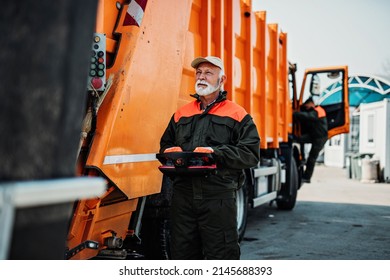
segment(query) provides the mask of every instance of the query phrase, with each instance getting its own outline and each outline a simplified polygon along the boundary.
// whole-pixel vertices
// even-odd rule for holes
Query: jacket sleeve
[[[311,111],[306,111],[294,112],[293,115],[294,118],[299,121],[314,121],[318,119],[318,115],[316,111],[314,110],[309,110]]]
[[[160,142],[160,153],[162,153],[166,150],[165,149],[172,147],[177,146],[175,141],[175,137],[176,125],[174,121],[174,116],[172,116],[170,122],[169,122],[167,127],[162,136]]]
[[[213,147],[216,158],[217,164],[221,167],[232,169],[244,169],[256,166],[258,164],[260,157],[260,140],[256,126],[253,121],[249,114],[244,117],[244,118],[239,125],[238,134],[234,137],[233,142],[235,144],[226,144],[220,145]]]

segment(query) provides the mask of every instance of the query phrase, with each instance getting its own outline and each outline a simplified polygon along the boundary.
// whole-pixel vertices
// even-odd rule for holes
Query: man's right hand
[[[194,152],[203,153],[212,153],[215,151],[210,147],[196,147],[196,150],[195,148]]]
[[[164,150],[164,153],[177,152],[182,152],[182,151],[181,147],[177,146],[173,147],[171,147]]]

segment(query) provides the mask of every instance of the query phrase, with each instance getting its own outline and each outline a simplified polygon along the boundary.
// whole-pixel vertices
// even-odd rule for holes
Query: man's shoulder
[[[216,110],[211,110],[210,113],[216,115],[224,117],[228,117],[232,118],[237,121],[241,122],[248,114],[248,112],[240,105],[230,100],[224,100],[214,109]]]
[[[319,118],[326,117],[326,112],[324,108],[320,106],[317,106],[316,105],[315,110],[317,113]]]
[[[188,103],[180,107],[179,108],[175,113],[174,116],[176,122],[179,121],[180,118],[185,117],[190,117],[200,113],[199,106],[199,102],[195,100],[193,101]]]

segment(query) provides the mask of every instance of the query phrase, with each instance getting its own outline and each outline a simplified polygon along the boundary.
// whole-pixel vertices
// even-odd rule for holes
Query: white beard
[[[196,93],[200,96],[206,96],[210,94],[215,92],[216,91],[220,88],[219,81],[216,86],[214,86],[205,81],[197,80],[195,85],[195,89]],[[208,86],[206,88],[202,88],[201,86],[198,87],[199,84],[206,85]]]

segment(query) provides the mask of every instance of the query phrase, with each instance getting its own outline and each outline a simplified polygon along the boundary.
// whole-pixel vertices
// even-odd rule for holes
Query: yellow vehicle
[[[194,86],[194,72],[190,65],[193,58],[199,56],[216,55],[223,59],[228,80],[225,86],[229,99],[241,105],[252,115],[259,131],[261,160],[256,168],[246,170],[246,185],[238,190],[237,200],[238,214],[238,229],[241,239],[244,235],[248,208],[275,201],[278,208],[288,210],[294,209],[304,165],[304,157],[299,144],[295,142],[295,136],[299,135],[299,126],[293,123],[292,113],[300,108],[305,96],[317,94],[319,79],[324,88],[328,85],[325,80],[338,81],[343,93],[339,103],[326,106],[330,127],[329,136],[349,131],[348,99],[348,67],[342,66],[307,70],[303,85],[298,95],[295,77],[296,65],[289,63],[287,56],[287,33],[280,32],[277,24],[267,24],[265,11],[253,12],[251,0],[218,0],[214,1],[186,0],[177,1],[169,0],[156,1],[138,0],[98,0],[96,24],[92,45],[86,95],[87,100],[80,144],[78,148],[77,176],[99,177],[106,179],[106,189],[104,193],[91,199],[82,199],[75,202],[67,237],[65,255],[67,259],[114,258],[169,258],[169,217],[170,181],[159,170],[160,163],[156,158],[159,148],[159,140],[171,116],[178,107],[190,101]]]

